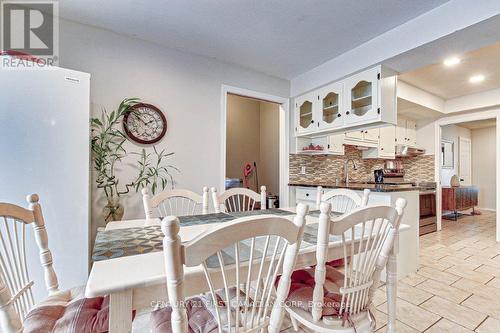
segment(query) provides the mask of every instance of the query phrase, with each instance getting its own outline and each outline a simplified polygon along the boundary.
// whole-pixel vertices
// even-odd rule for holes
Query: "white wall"
[[[471,139],[471,130],[466,128],[455,125],[447,125],[442,127],[442,139],[445,140],[452,141],[454,145],[453,144],[454,156],[454,165],[452,169],[441,168],[441,182],[443,186],[450,186],[450,181],[453,175],[458,175],[458,165],[459,155],[458,151],[459,145],[459,137]]]
[[[471,130],[472,144],[472,184],[479,188],[478,205],[481,208],[491,209],[496,210],[496,156],[495,151],[496,131],[496,127],[488,127],[490,128],[477,129]]]
[[[259,175],[260,183],[267,186],[267,192],[275,195],[279,195],[279,178],[280,173],[279,164],[279,105],[274,103],[264,102],[260,102],[260,156]]]
[[[243,168],[246,163],[251,163],[256,162],[259,167],[260,165],[260,101],[253,99],[241,97],[236,95],[228,94],[227,101],[227,116],[226,149],[226,178],[232,178],[243,179]],[[257,191],[255,184],[255,172],[250,179],[249,184],[251,189]]]
[[[240,67],[219,62],[213,59],[192,55],[121,35],[108,31],[62,20],[60,24],[60,66],[91,73],[91,94],[92,112],[96,115],[103,106],[112,111],[123,98],[138,97],[159,107],[165,113],[168,123],[168,130],[165,138],[158,144],[158,148],[176,152],[171,162],[181,170],[181,174],[176,174],[177,187],[201,192],[202,186],[218,186],[222,181],[220,177],[221,158],[220,153],[221,141],[221,85],[225,84],[285,97],[289,97],[289,82]],[[140,195],[133,192],[123,199],[126,207],[124,219],[144,217]],[[101,195],[93,189],[93,224],[101,221],[100,211],[104,204]],[[135,174],[125,162],[122,172],[117,173],[123,182],[130,181]],[[138,151],[141,147],[128,142],[126,149]],[[135,156],[128,162],[135,161]]]

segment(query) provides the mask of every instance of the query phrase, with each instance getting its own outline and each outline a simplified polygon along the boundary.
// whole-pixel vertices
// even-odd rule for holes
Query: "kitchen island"
[[[368,205],[375,205],[380,204],[394,206],[397,199],[402,198],[407,199],[407,205],[401,223],[409,227],[399,234],[398,253],[398,278],[402,278],[417,271],[418,267],[419,247],[419,187],[408,185],[397,185],[362,183],[352,182],[348,184],[339,184],[322,182],[306,181],[289,183],[291,204],[303,203],[309,205],[310,209],[316,209],[317,186],[322,186],[324,191],[335,188],[345,188],[353,190],[362,195],[364,189],[369,189],[371,192],[369,198]]]

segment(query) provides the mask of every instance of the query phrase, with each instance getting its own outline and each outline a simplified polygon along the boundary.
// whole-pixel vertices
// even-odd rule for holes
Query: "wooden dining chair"
[[[52,254],[48,247],[48,237],[38,195],[28,195],[29,209],[7,203],[0,203],[0,332],[4,333],[33,332],[75,331],[76,327],[83,331],[104,331],[107,327],[107,307],[103,297],[88,299],[84,298],[84,286],[63,291],[59,291],[58,279],[54,270]],[[35,282],[30,278],[27,261],[26,244],[26,229],[28,225],[32,225],[35,240],[39,250],[40,262],[43,269],[45,284],[49,297],[35,305],[32,288]]]
[[[154,196],[151,196],[148,188],[143,188],[142,190],[144,210],[145,210],[146,219],[151,219],[155,217],[176,216],[186,216],[202,214],[208,214],[209,204],[209,200],[208,187],[204,187],[202,196],[189,190],[180,189],[166,190]]]
[[[323,193],[323,188],[319,185],[317,189],[316,207],[319,211],[321,202],[328,202],[331,204],[331,208],[332,212],[343,213],[347,213],[354,209],[354,208],[366,206],[368,202],[370,193],[370,189],[364,189],[363,196],[358,195],[355,191],[348,189],[333,189]]]
[[[297,322],[316,332],[340,333],[375,332],[376,323],[370,309],[374,291],[379,287],[381,270],[385,267],[397,236],[400,220],[406,205],[406,200],[400,198],[396,202],[395,208],[390,206],[372,206],[355,208],[351,212],[330,220],[331,205],[325,202],[321,202],[317,241],[316,258],[317,264],[314,269],[314,287],[312,293],[311,307],[288,306],[287,309],[295,329],[298,329]],[[342,241],[343,267],[336,269],[327,265],[330,236]],[[355,242],[351,241],[354,234]]]
[[[219,195],[216,188],[211,188],[214,209],[216,213],[225,212],[238,212],[254,210],[257,203],[260,203],[260,209],[266,209],[266,187],[261,185],[261,194],[258,193],[246,188],[232,188],[225,191]]]
[[[166,332],[163,328],[171,329],[173,333],[185,333],[195,325],[200,325],[199,318],[205,318],[205,324],[214,323],[214,327],[198,327],[198,331],[239,332],[279,332],[284,315],[283,305],[290,286],[290,279],[300,246],[308,207],[301,203],[297,208],[297,214],[293,220],[281,217],[268,215],[245,217],[224,223],[186,243],[182,243],[179,234],[179,220],[175,217],[168,217],[162,220],[162,229],[165,235],[163,246],[164,250],[167,293],[170,307],[154,311],[152,315],[152,333]],[[193,306],[193,299],[187,301],[183,293],[184,267],[188,269],[194,267],[200,267],[205,273],[209,302],[204,302],[204,312],[200,312],[200,297]],[[278,273],[282,275],[275,290],[275,283]],[[189,316],[196,310],[195,315]]]

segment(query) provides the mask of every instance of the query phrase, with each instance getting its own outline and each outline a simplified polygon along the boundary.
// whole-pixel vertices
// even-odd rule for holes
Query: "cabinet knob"
[[[311,123],[314,123],[314,120],[311,120]]]
[[[338,115],[337,113],[337,117],[341,117],[341,116],[340,112]]]
[[[367,131],[363,132],[366,134],[369,132]]]
[[[384,150],[383,146],[381,149],[380,147],[380,150]]]
[[[309,195],[309,193],[306,193],[306,197],[310,196]]]
[[[346,115],[349,115],[351,113],[348,111],[347,110]]]

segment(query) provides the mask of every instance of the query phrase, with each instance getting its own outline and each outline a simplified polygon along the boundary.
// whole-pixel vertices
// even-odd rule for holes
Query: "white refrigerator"
[[[39,194],[48,234],[49,246],[54,258],[54,265],[59,281],[60,288],[64,289],[85,284],[88,275],[89,263],[89,237],[90,233],[89,208],[90,169],[89,124],[89,106],[90,74],[59,68],[52,69],[26,70],[0,69],[0,202],[10,202],[27,208],[26,195],[33,193]],[[31,228],[26,228],[27,253],[30,277],[35,283],[34,290],[36,299],[40,300],[47,296],[37,247]]]

